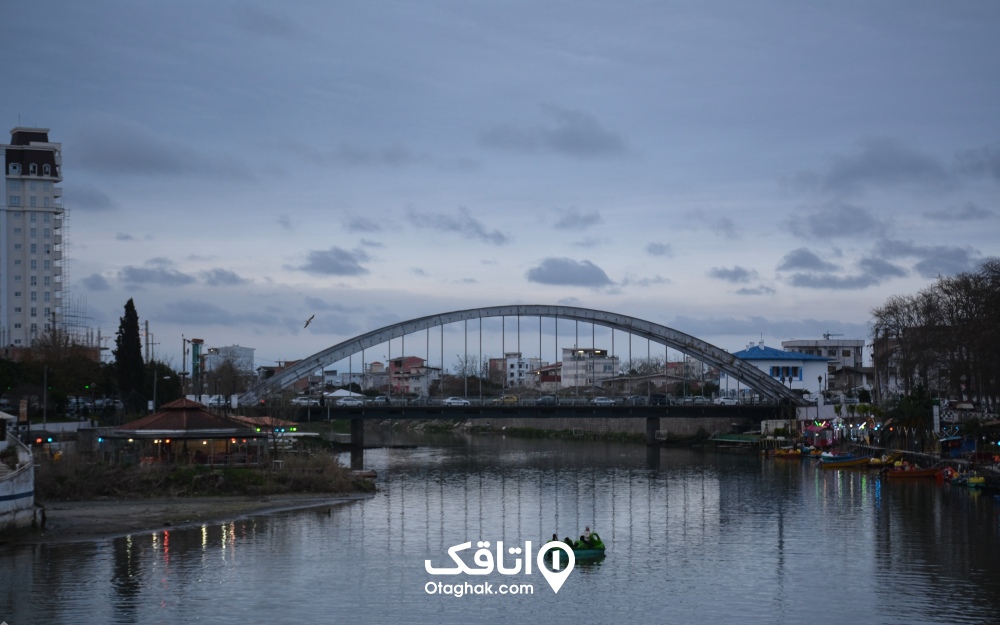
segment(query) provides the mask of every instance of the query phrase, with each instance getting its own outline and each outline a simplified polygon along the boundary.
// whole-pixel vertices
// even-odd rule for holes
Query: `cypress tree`
[[[112,351],[115,358],[115,369],[121,398],[128,412],[140,412],[143,402],[143,398],[139,393],[144,384],[145,369],[142,354],[142,349],[138,315],[131,297],[124,306],[124,316],[120,318],[120,323],[115,342],[116,348]]]

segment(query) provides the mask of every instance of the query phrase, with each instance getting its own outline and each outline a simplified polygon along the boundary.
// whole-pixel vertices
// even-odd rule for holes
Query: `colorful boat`
[[[821,459],[821,464],[823,469],[863,468],[872,468],[877,465],[872,464],[872,457],[861,457],[857,458],[849,457],[843,458],[832,457]]]
[[[596,532],[592,532],[590,537],[592,545],[588,546],[583,544],[579,541],[573,541],[572,549],[576,561],[587,560],[596,560],[605,557],[606,553],[606,547],[600,537]],[[556,553],[560,554],[560,559],[568,561],[568,556],[563,550],[553,550],[548,552],[549,557],[555,557],[552,555]]]

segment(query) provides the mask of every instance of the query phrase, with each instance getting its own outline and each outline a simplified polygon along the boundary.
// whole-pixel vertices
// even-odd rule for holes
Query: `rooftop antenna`
[[[831,337],[836,336],[844,336],[843,334],[839,333],[833,333],[827,332],[823,334],[824,340],[830,340]]]

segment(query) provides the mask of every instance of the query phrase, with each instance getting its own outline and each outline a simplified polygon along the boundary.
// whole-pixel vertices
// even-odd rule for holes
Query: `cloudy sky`
[[[751,341],[817,338],[825,332],[866,339],[871,309],[893,294],[915,293],[937,277],[971,269],[1000,250],[1000,3],[988,1],[702,2],[474,2],[438,0],[415,2],[56,2],[7,3],[0,11],[0,39],[7,54],[0,70],[0,117],[8,124],[51,128],[50,138],[63,144],[64,201],[69,211],[70,298],[109,337],[130,297],[155,336],[158,356],[178,364],[182,336],[257,348],[258,365],[296,359],[371,329],[423,315],[504,303],[567,304],[616,312],[662,323],[734,351]]]

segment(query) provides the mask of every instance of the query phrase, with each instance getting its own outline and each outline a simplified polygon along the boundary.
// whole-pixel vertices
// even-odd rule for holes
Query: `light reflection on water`
[[[11,548],[0,552],[0,617],[10,623],[130,623],[437,622],[619,622],[635,617],[673,623],[1000,623],[998,511],[991,496],[929,483],[885,484],[872,472],[821,471],[808,463],[665,449],[650,459],[642,446],[479,437],[456,445],[367,451],[366,464],[379,472],[380,493],[369,501],[80,544]],[[423,584],[435,580],[424,571],[424,559],[446,565],[448,546],[479,539],[516,545],[579,533],[588,524],[609,544],[606,560],[576,568],[557,596],[538,575],[509,578],[493,573],[484,579],[495,584],[511,581],[533,583],[534,596],[428,596]]]

